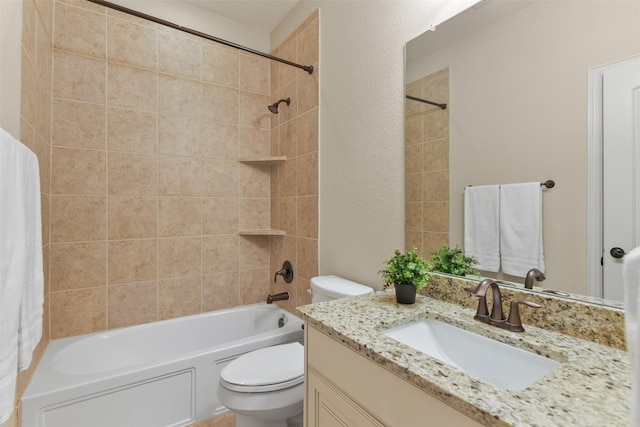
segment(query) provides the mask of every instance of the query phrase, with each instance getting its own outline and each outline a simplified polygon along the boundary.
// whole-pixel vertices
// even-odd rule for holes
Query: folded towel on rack
[[[477,269],[496,273],[500,268],[499,213],[499,186],[495,185],[487,186],[480,186],[466,187],[464,191],[464,247],[465,255],[475,257],[478,261]]]
[[[40,188],[38,162],[36,155],[5,131],[0,128],[0,423],[6,421],[13,411],[17,374],[18,370],[27,369],[30,364],[33,351],[40,340],[42,332],[43,296],[43,265],[41,231]]]
[[[541,272],[545,272],[542,235],[542,193],[539,181],[530,183],[508,184],[500,186],[500,245],[502,272],[519,277],[525,277],[527,272],[532,268],[538,268]]]
[[[640,247],[634,249],[624,256],[623,261],[623,277],[625,301],[625,325],[627,344],[627,349],[630,356],[632,373],[631,424],[632,427],[640,427]]]

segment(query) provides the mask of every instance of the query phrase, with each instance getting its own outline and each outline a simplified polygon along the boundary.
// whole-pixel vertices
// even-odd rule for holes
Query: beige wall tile
[[[202,96],[202,85],[200,81],[193,80],[162,74],[158,74],[158,113],[192,116],[198,117],[201,113]]]
[[[119,151],[125,151],[143,153],[153,153],[157,152],[157,137],[158,117],[156,113],[152,113],[127,109],[115,108],[108,108],[108,123],[107,127],[108,145],[108,150]]]
[[[298,108],[298,113],[301,114],[319,105],[318,79],[319,69],[316,69],[312,75],[305,73],[299,73],[297,77]]]
[[[143,238],[153,238],[157,237],[157,197],[111,196],[108,201],[108,238],[111,240],[117,240]]]
[[[51,193],[58,194],[97,195],[102,195],[106,193],[106,151],[101,151],[70,148],[53,147],[52,152],[52,162]]]
[[[241,230],[254,229],[266,229],[270,227],[270,198],[240,198],[239,213],[239,227]]]
[[[238,150],[240,130],[238,126],[233,124],[221,123],[206,121],[202,121],[200,125],[200,133],[199,137],[202,151],[202,156],[208,158],[212,158],[220,160],[236,160],[238,157]],[[249,140],[253,144],[255,140]]]
[[[258,269],[241,271],[239,275],[240,279],[240,305],[265,302],[270,290],[270,284],[271,274],[268,268],[263,269]]]
[[[317,63],[319,59],[319,19],[314,19],[307,27],[302,30],[298,39],[298,46],[299,52],[298,61],[304,65],[312,65]]]
[[[297,124],[296,120],[291,120],[284,123],[279,126],[278,137],[279,154],[291,158],[295,157],[298,153],[297,152]]]
[[[202,66],[202,43],[198,37],[185,37],[183,33],[170,29],[164,27],[160,27],[158,37],[158,71],[162,73],[166,73],[193,79],[200,79]]]
[[[422,144],[423,150],[423,161],[422,163],[424,171],[428,171],[449,170],[449,144],[448,139],[443,139]]]
[[[298,268],[297,273],[299,278],[304,278],[309,279],[318,275],[317,258],[318,260],[318,243],[317,239],[297,238],[297,254]]]
[[[309,153],[318,151],[318,108],[316,107],[306,112],[297,118],[297,155],[303,155]]]
[[[449,173],[448,169],[443,171],[427,172],[423,173],[423,201],[448,201],[449,197]]]
[[[107,263],[106,248],[106,242],[89,242],[54,244],[50,245],[50,266],[51,290],[56,291],[104,286],[106,286],[106,267]]]
[[[279,197],[288,197],[297,195],[297,179],[296,175],[297,167],[297,159],[289,159],[278,166],[278,185],[277,189]]]
[[[423,207],[424,211],[423,218],[424,218],[423,229],[424,231],[435,232],[448,233],[449,229],[449,201],[442,201],[440,202],[425,202]]]
[[[158,237],[199,236],[202,232],[201,200],[197,198],[161,197],[158,201]]]
[[[416,231],[423,232],[423,201],[418,201],[416,202],[410,202],[406,203],[405,216],[405,229],[408,231]]]
[[[157,279],[158,259],[158,243],[157,239],[145,239],[143,240],[133,240],[111,241],[108,244],[108,281],[109,285],[138,282]]]
[[[29,0],[25,1],[22,1],[22,46],[29,58],[35,58],[36,48],[36,40],[37,12],[34,0]]]
[[[217,310],[234,307],[240,304],[239,299],[239,276],[236,272],[212,274],[202,276],[202,308],[204,312]]]
[[[106,19],[105,15],[92,12],[88,10],[79,8],[62,3],[58,3],[55,9],[55,16],[56,24],[54,34],[54,48],[93,57],[102,58],[106,58]]]
[[[147,24],[139,26],[139,22],[134,22],[110,16],[107,21],[108,59],[111,61],[149,69],[156,70],[158,62],[156,44],[157,46],[157,29],[155,25],[151,26]]]
[[[202,167],[200,159],[182,157],[166,156],[158,156],[158,194],[164,196],[200,196],[202,192]]]
[[[157,157],[155,155],[127,153],[121,152],[109,152],[108,167],[108,195],[156,195],[158,187],[157,177],[158,171]]]
[[[318,153],[314,152],[297,158],[296,168],[297,196],[318,195]]]
[[[106,287],[56,292],[52,292],[50,296],[50,305],[51,327],[50,334],[52,339],[54,339],[100,331],[106,329]]]
[[[234,88],[238,88],[239,62],[239,54],[237,50],[225,47],[213,42],[207,41],[203,41],[202,50],[202,77],[203,81],[214,83],[220,85]]]
[[[430,232],[423,232],[423,246],[422,250],[421,255],[428,258],[434,252],[438,250],[438,248],[444,245],[449,246],[449,237],[448,233]]]
[[[287,235],[295,236],[298,234],[297,227],[297,205],[295,197],[288,197],[276,199],[278,204],[278,211],[279,219],[277,228],[285,231]]]
[[[248,270],[262,268],[269,268],[270,263],[269,244],[269,240],[268,236],[242,236],[240,239],[240,270]]]
[[[318,238],[318,196],[309,196],[307,197],[298,197],[297,200],[296,216],[297,228],[297,236],[306,237],[316,239]]]
[[[196,237],[176,238],[165,238],[159,239],[159,279],[178,277],[201,275],[201,236]]]
[[[212,160],[204,159],[202,162],[202,194],[206,197],[238,197],[239,191],[239,166],[237,161],[219,160]]]
[[[167,279],[159,281],[158,290],[158,311],[160,320],[199,313],[201,310],[201,276],[183,277],[176,279]]]
[[[416,144],[414,145],[406,146],[405,151],[405,173],[418,173],[422,172],[422,168],[423,160],[422,150],[423,144]]]
[[[101,105],[91,104],[59,99],[53,99],[53,106],[52,144],[55,146],[61,146],[83,148],[100,149],[104,150],[106,146],[105,130],[106,122],[105,106]]]
[[[422,242],[423,236],[423,232],[411,231],[405,231],[405,251],[412,250],[414,248],[418,249],[419,254],[424,255]]]
[[[415,202],[423,200],[423,193],[422,189],[423,181],[422,173],[411,173],[405,175],[405,197],[407,202]]]
[[[252,164],[240,164],[239,168],[240,190],[240,197],[270,197],[270,165]]]
[[[200,121],[198,117],[167,115],[162,114],[158,116],[159,123],[158,130],[158,153],[169,155],[198,157],[202,157]]]
[[[269,60],[261,57],[240,52],[239,57],[239,88],[242,90],[267,95],[269,94],[269,71],[270,67]]]
[[[213,235],[236,234],[239,228],[239,200],[236,198],[205,198],[202,202],[202,235]]]
[[[116,107],[127,108],[155,112],[158,105],[158,77],[156,73],[152,71],[119,64],[110,61],[108,73],[109,84],[108,97],[108,105]]]
[[[284,87],[288,83],[295,80],[300,71],[295,68],[281,63],[277,64],[278,72],[277,70],[278,77],[277,79],[278,83],[277,88]],[[293,62],[297,62],[297,46],[295,40],[290,40],[280,46],[278,54],[281,58],[289,60]]]
[[[145,282],[113,286],[108,287],[108,318],[107,329],[143,324],[158,320],[157,314],[158,308],[158,284],[154,281],[149,282]]]
[[[405,118],[405,145],[409,146],[422,143],[422,126],[423,118],[421,114],[415,114]],[[419,102],[408,100],[407,101],[406,105],[409,106],[409,103],[417,104]]]
[[[54,50],[53,75],[53,95],[58,98],[62,98],[99,104],[104,104],[106,98],[105,94],[106,82],[106,61]]]
[[[266,129],[259,129],[247,127],[241,127],[239,130],[239,158],[266,158],[271,155],[270,138],[270,131]]]
[[[225,236],[203,236],[202,241],[202,274],[208,274],[233,271],[238,271],[239,267],[239,238],[235,235],[229,235]]]
[[[434,107],[435,108],[426,110],[423,114],[423,142],[427,142],[444,138],[448,138],[449,130],[449,109],[444,110]]]
[[[94,196],[51,196],[51,239],[52,243],[83,241],[88,241],[105,240],[106,236],[106,198]]]
[[[92,11],[97,13],[106,14],[106,7],[102,6],[89,2],[85,0],[57,0],[57,3],[62,3],[75,6],[81,8]]]
[[[202,116],[204,120],[217,121],[232,124],[239,124],[239,108],[238,104],[239,94],[238,89],[218,85],[202,83]]]
[[[270,129],[270,116],[272,115],[267,108],[271,103],[268,96],[244,91],[240,91],[239,96],[239,110],[238,123],[242,126],[257,128]]]

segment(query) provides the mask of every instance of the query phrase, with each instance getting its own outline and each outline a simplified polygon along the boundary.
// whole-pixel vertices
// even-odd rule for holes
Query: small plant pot
[[[395,291],[396,297],[397,302],[401,304],[414,304],[416,296],[416,286],[409,284],[394,284]]]

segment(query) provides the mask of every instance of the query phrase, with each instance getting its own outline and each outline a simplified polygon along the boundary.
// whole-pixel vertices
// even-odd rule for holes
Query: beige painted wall
[[[640,53],[640,2],[585,1],[540,2],[410,65],[411,76],[426,75],[446,67],[450,69],[451,160],[450,213],[450,245],[463,242],[463,188],[468,185],[555,180],[556,187],[543,193],[544,242],[547,273],[546,287],[587,294],[587,263],[600,261],[587,259],[587,155],[588,141],[587,78],[589,69]]]
[[[321,1],[303,0],[271,35],[274,43],[281,37],[279,32],[291,27],[312,9],[320,8],[320,60],[322,65],[318,71],[320,90],[320,175],[319,274],[336,274],[378,288],[383,284],[377,272],[393,250],[404,246],[404,88],[403,47],[407,41],[470,5],[476,1],[432,1],[426,2],[404,1],[383,2]]]

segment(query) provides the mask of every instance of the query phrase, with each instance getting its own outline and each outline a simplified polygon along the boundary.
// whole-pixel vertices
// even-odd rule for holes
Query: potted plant
[[[395,288],[397,303],[408,304],[413,304],[415,301],[416,291],[425,287],[428,281],[433,275],[429,272],[432,268],[430,264],[418,254],[417,247],[403,254],[397,248],[392,257],[384,262],[386,267],[380,270],[384,283],[383,289],[388,289],[392,284]]]
[[[441,246],[437,251],[433,253],[430,262],[432,265],[433,271],[446,273],[459,276],[474,275],[479,275],[479,272],[472,268],[479,263],[475,257],[466,257],[463,252],[457,244],[455,248],[450,248],[446,246]]]

